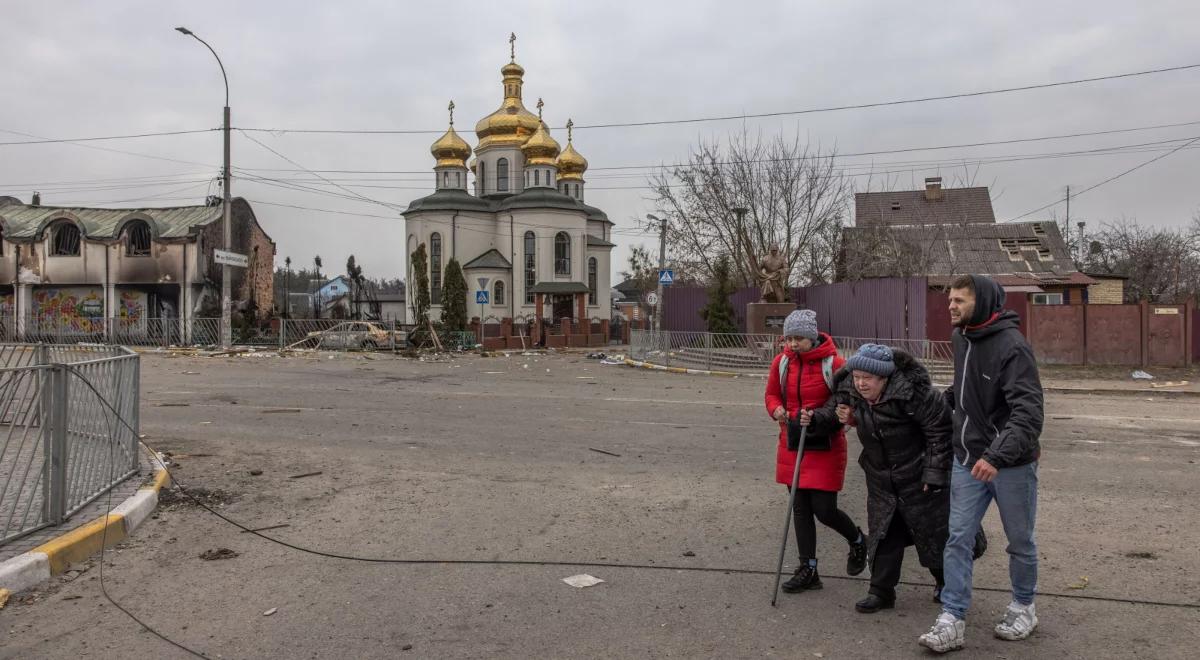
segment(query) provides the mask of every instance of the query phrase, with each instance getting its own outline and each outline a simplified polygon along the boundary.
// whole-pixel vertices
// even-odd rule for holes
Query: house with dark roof
[[[1091,277],[1077,271],[1057,224],[1051,221],[1008,223],[997,223],[987,187],[943,189],[941,177],[927,178],[925,190],[859,193],[855,195],[855,226],[845,228],[838,266],[839,281],[886,277],[926,277],[930,287],[943,288],[960,274],[985,274],[994,278],[1010,294],[1026,295],[1033,304],[1075,304],[1087,302],[1087,288],[1098,283]]]
[[[142,333],[187,341],[188,319],[220,317],[221,265],[214,261],[214,250],[224,245],[221,204],[160,208],[85,208],[42,205],[36,192],[30,205],[12,197],[0,197],[0,320],[8,337],[35,337],[38,332],[53,332],[60,335],[99,338]],[[258,222],[248,201],[236,197],[231,203],[232,251],[248,256],[248,267],[230,269],[233,310],[265,315],[273,309],[273,264],[276,246]]]

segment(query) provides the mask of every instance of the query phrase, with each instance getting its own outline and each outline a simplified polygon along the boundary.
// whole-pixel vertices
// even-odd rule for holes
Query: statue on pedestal
[[[769,303],[786,303],[789,297],[787,288],[789,277],[789,272],[786,261],[780,253],[778,245],[771,245],[768,255],[764,256],[761,261],[749,254],[751,270],[760,288],[760,302]]]

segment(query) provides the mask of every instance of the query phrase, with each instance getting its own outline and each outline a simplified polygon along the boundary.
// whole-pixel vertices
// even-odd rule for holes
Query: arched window
[[[460,173],[456,171],[454,174],[454,186],[457,188],[461,187],[460,178]]]
[[[569,276],[571,273],[571,240],[569,236],[566,232],[559,232],[555,238],[555,275],[565,275]]]
[[[540,186],[541,182],[540,181],[540,170],[535,169],[534,172],[534,181],[535,185]]]
[[[440,234],[435,232],[430,236],[430,284],[431,304],[436,305],[440,305],[440,300],[442,284],[442,268],[441,264],[442,246],[442,242]]]
[[[69,221],[62,221],[53,226],[51,235],[52,237],[51,256],[79,256],[81,235],[78,227]]]
[[[505,285],[503,281],[497,280],[494,285],[493,304],[499,306],[505,304]]]
[[[134,257],[137,256],[149,256],[151,253],[151,242],[152,236],[150,228],[146,222],[140,220],[127,223],[125,229],[125,234],[126,256]]]
[[[597,305],[597,259],[593,257],[588,259],[588,287],[589,291],[588,300],[588,305]]]
[[[536,284],[536,240],[533,231],[527,231],[524,235],[524,271],[525,293],[525,304],[533,304],[535,301],[534,294],[531,290]]]
[[[449,187],[449,172],[444,171],[442,179],[442,188]]]
[[[508,161],[506,158],[502,158],[497,161],[496,180],[496,191],[509,191],[508,172]]]

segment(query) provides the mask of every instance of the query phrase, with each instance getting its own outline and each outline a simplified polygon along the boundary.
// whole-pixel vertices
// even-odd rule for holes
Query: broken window
[[[80,256],[80,242],[81,238],[79,228],[70,222],[61,222],[55,226],[52,232],[52,239],[51,256]]]
[[[535,295],[532,290],[536,284],[536,240],[533,231],[527,231],[524,235],[524,261],[525,289],[525,304],[533,304],[535,301]]]
[[[126,256],[149,256],[151,253],[151,241],[152,237],[149,225],[143,221],[136,221],[128,224],[125,231],[126,237]]]
[[[1017,261],[1023,261],[1022,250],[1038,250],[1039,254],[1044,248],[1041,241],[1037,238],[1004,238],[999,239],[1000,247],[1007,252],[1010,260]]]
[[[571,273],[571,243],[569,235],[565,232],[559,232],[555,238],[555,275],[565,275],[569,276]]]

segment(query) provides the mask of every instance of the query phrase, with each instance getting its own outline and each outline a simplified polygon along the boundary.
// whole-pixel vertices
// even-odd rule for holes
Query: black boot
[[[856,576],[862,573],[866,567],[867,559],[867,550],[866,539],[859,528],[859,541],[850,543],[850,547],[847,562],[847,574],[851,576]]]
[[[869,594],[866,598],[856,603],[855,608],[858,612],[866,614],[875,613],[884,609],[892,609],[895,603],[894,599],[885,599],[875,594]]]
[[[796,570],[792,578],[791,578],[782,585],[782,590],[787,593],[795,593],[808,590],[818,590],[823,588],[815,563],[810,564],[809,559],[801,559],[800,565]]]

